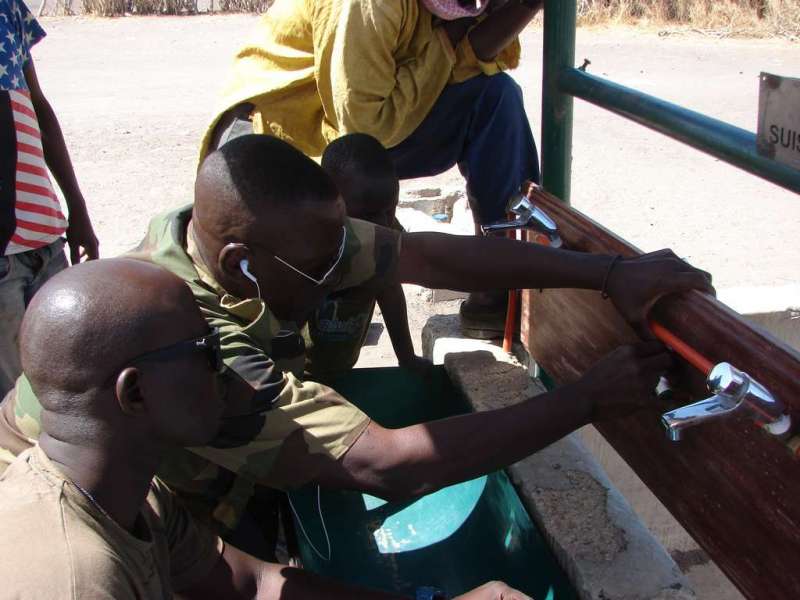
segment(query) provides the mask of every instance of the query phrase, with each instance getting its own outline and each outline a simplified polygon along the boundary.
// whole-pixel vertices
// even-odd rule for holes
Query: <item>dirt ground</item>
[[[233,53],[256,19],[251,16],[200,16],[104,20],[85,18],[43,18],[49,36],[33,52],[41,84],[60,118],[105,256],[114,256],[139,242],[150,217],[158,211],[190,202],[199,140],[211,115]],[[797,196],[580,101],[575,101],[573,205],[647,251],[666,246],[713,273],[718,289],[747,286],[768,290],[799,283],[800,246],[796,242],[800,226],[800,203]],[[657,32],[619,28],[580,30],[576,60],[591,59],[590,71],[754,131],[756,125],[759,71],[798,76],[800,46],[785,41],[716,39],[689,34],[659,36]],[[540,130],[541,31],[533,28],[523,35],[523,66],[513,74],[523,86],[534,133]],[[408,287],[409,317],[417,344],[422,325],[431,313],[455,311],[456,302],[431,304],[421,289]],[[403,189],[459,190],[462,182],[456,171],[434,178],[405,183]],[[385,332],[376,345],[364,351],[362,365],[395,364]]]

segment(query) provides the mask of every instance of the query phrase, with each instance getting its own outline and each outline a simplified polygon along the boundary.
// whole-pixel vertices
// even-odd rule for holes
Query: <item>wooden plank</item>
[[[660,423],[661,406],[627,418],[599,425],[598,429],[661,501],[748,598],[778,600],[800,599],[800,462],[784,443],[761,431],[746,414],[687,430],[681,443],[669,442]],[[800,355],[780,341],[746,323],[737,313],[707,295],[694,292],[662,300],[655,308],[656,319],[714,362],[728,361],[758,380],[789,407],[795,424],[800,424]],[[523,312],[528,322],[523,324],[523,339],[531,354],[559,385],[576,380],[588,367],[619,344],[637,339],[634,333],[618,315],[610,302],[603,300],[597,292],[577,290],[528,291]],[[533,190],[530,197],[557,222],[567,249],[634,256],[640,251],[552,196]],[[685,364],[680,370],[679,387],[684,393],[680,405],[708,396],[703,377]]]

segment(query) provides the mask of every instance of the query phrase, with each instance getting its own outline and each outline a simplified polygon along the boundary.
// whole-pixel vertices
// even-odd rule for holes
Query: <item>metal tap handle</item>
[[[747,392],[751,381],[748,375],[737,369],[728,363],[722,362],[713,367],[707,378],[707,385],[710,391],[716,394],[723,394],[730,397],[737,398],[743,397]]]
[[[558,228],[556,223],[547,213],[535,206],[528,197],[520,193],[512,197],[507,207],[508,212],[516,216],[515,220],[508,221],[503,220],[480,226],[484,234],[517,229],[528,229],[540,232],[548,238],[548,242],[551,247],[558,248],[562,246],[562,241],[558,233]]]
[[[715,395],[711,397],[664,414],[661,418],[662,425],[665,427],[668,438],[674,442],[680,441],[684,430],[700,424],[735,412],[742,404],[735,402],[731,403],[728,397],[721,395]]]
[[[690,427],[728,415],[741,409],[747,409],[768,432],[774,435],[785,435],[791,427],[791,418],[785,411],[784,405],[762,385],[747,374],[737,369],[728,363],[722,362],[713,367],[707,378],[707,385],[714,395],[710,398],[673,410],[662,415],[662,423],[666,429],[669,439],[676,441],[680,440],[683,430]]]

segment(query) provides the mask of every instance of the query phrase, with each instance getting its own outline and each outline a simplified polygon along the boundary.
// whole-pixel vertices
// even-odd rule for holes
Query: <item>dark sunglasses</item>
[[[143,361],[164,360],[162,361],[172,360],[179,357],[196,353],[205,353],[210,365],[215,372],[222,372],[224,367],[221,350],[219,329],[213,328],[211,332],[205,336],[183,341],[140,355],[129,362],[129,364]]]

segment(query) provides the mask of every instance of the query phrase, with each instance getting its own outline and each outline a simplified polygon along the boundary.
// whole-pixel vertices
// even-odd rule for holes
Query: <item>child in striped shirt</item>
[[[56,116],[39,86],[29,49],[46,35],[22,0],[0,0],[0,323],[0,401],[21,372],[17,340],[22,316],[31,297],[48,278],[67,266],[63,244],[68,243],[72,263],[98,257],[98,245]],[[64,194],[69,216],[65,218],[48,173],[49,168]]]

